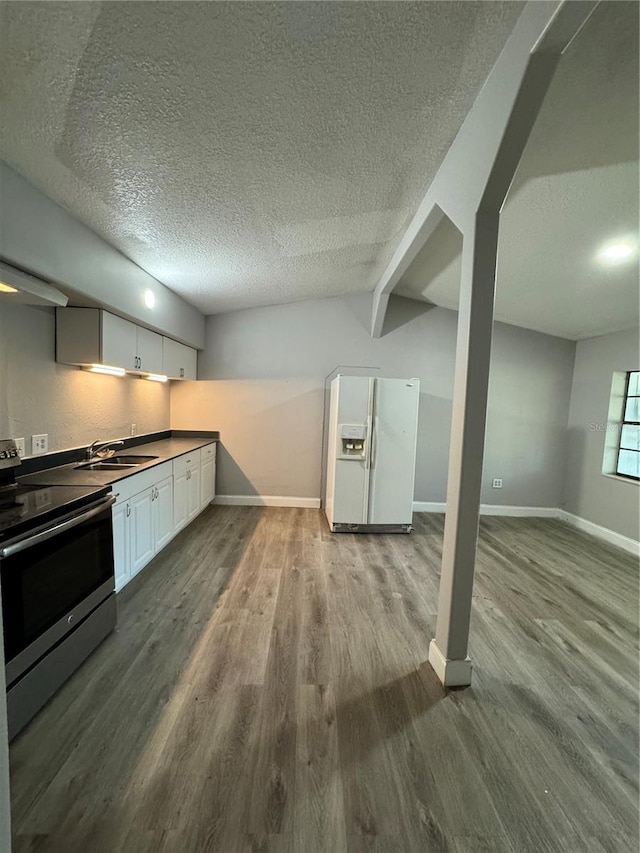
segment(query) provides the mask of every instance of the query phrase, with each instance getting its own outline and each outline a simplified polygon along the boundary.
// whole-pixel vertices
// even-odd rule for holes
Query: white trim
[[[559,508],[547,507],[536,507],[506,506],[482,504],[480,508],[480,514],[498,516],[555,518],[565,522],[588,534],[621,548],[635,556],[640,557],[640,542],[575,515]],[[444,513],[446,509],[446,502],[431,502],[413,501],[413,512],[423,512]]]
[[[472,666],[471,661],[468,657],[458,660],[447,659],[443,654],[437,645],[435,639],[430,641],[428,659],[438,678],[445,687],[458,687],[469,686],[471,682]]]
[[[501,505],[481,504],[480,511],[481,515],[524,517],[534,517],[557,518],[559,509],[551,507],[534,507]],[[413,501],[413,512],[425,512],[444,513],[446,510],[446,503]]]
[[[558,518],[582,531],[623,549],[628,552],[636,556],[640,557],[640,542],[599,525],[561,509],[556,512]]]
[[[558,509],[553,507],[538,507],[518,506],[498,505],[482,504],[480,509],[481,515],[524,517],[532,517],[557,518],[558,513]]]
[[[423,512],[444,513],[446,509],[446,503],[440,502],[435,502],[413,501],[413,512]]]
[[[613,473],[607,473],[603,471],[602,475],[608,478],[621,482],[630,484],[636,487],[640,487],[640,481],[638,480],[627,477]]]
[[[320,498],[315,498],[290,496],[246,495],[217,495],[214,499],[214,504],[223,505],[260,506],[285,507],[292,507],[316,509],[320,508]]]

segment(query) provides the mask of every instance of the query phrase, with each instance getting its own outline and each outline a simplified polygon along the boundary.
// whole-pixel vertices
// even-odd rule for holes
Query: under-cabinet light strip
[[[99,364],[92,364],[86,369],[92,372],[105,374],[119,376],[124,376],[126,371],[122,368]]]

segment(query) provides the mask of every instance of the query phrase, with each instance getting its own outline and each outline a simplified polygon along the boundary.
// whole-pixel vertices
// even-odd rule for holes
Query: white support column
[[[436,634],[430,645],[429,661],[445,686],[465,686],[471,683],[471,664],[467,652],[479,513],[492,333],[499,217],[497,213],[479,213],[476,218],[474,226],[464,235],[460,300],[458,324],[446,515]]]

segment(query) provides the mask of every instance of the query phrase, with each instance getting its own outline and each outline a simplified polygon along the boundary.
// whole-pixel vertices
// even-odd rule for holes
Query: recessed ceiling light
[[[144,293],[144,300],[146,307],[152,309],[155,304],[155,295],[151,290],[147,289]]]
[[[615,243],[610,243],[598,252],[598,257],[605,262],[613,262],[625,260],[629,258],[634,254],[635,248],[630,242],[617,242]]]
[[[0,281],[0,292],[13,293],[14,293],[18,292],[17,288],[11,286],[5,283]]]

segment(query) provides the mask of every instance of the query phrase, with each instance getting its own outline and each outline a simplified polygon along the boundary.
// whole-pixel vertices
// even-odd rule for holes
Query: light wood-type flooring
[[[212,506],[172,543],[119,597],[119,626],[17,739],[11,747],[14,853],[241,853],[339,853],[365,851],[385,853],[638,853],[638,560],[552,519],[484,518],[481,524],[470,651],[475,670],[471,689],[445,692],[425,662],[434,631],[444,516],[417,514],[412,535],[331,535],[319,510]]]

